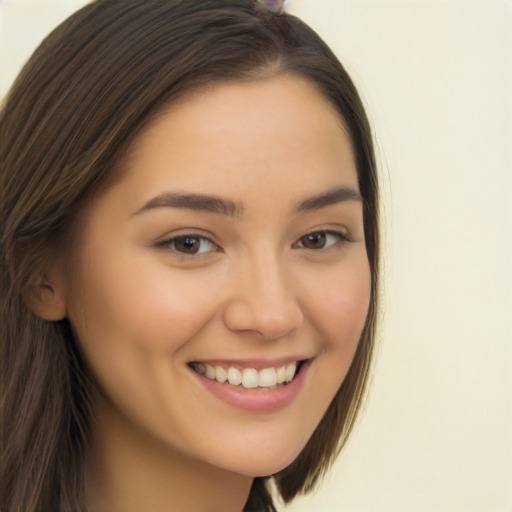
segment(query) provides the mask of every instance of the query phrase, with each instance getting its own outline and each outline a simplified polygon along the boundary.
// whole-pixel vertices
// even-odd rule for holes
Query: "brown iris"
[[[177,236],[174,240],[175,249],[180,252],[188,254],[195,254],[199,251],[200,245],[200,241],[199,237],[189,236]]]
[[[326,234],[321,232],[316,233],[311,233],[301,238],[302,245],[308,249],[321,249],[325,247],[326,241]]]

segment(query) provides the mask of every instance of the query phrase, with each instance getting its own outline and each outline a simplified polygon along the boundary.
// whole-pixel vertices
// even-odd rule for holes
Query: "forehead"
[[[119,168],[118,178],[114,184],[98,194],[97,198],[108,196],[123,210],[137,211],[156,196],[169,192],[198,193],[224,197],[238,203],[247,202],[270,208],[278,204],[291,206],[304,199],[337,187],[349,187],[358,191],[357,173],[352,148],[341,118],[334,106],[308,80],[292,75],[281,75],[248,82],[235,82],[208,87],[182,98],[161,112],[137,137]]]
[[[303,170],[305,179],[307,166],[320,167],[324,165],[340,169],[353,166],[353,152],[342,119],[332,104],[308,80],[292,75],[280,75],[275,77],[249,82],[237,82],[217,85],[189,95],[166,109],[145,129],[132,146],[125,170],[135,173],[141,164],[153,167],[169,167],[171,163],[176,176],[183,167],[191,179],[189,166],[194,163],[212,177],[224,167],[237,168],[239,173],[256,176],[254,172],[260,166],[276,166],[280,163],[296,164],[297,173]]]

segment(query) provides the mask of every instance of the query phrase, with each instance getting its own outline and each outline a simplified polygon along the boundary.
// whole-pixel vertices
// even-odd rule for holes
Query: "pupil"
[[[306,236],[304,241],[304,245],[309,248],[315,249],[324,247],[326,241],[326,237],[325,234],[321,233],[314,233]]]
[[[176,240],[175,244],[177,249],[183,252],[192,253],[192,254],[197,252],[199,248],[199,244],[197,238],[187,237],[181,237]]]

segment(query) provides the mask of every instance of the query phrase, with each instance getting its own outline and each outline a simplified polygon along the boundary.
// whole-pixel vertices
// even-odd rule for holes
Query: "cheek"
[[[352,265],[346,265],[336,273],[331,272],[324,280],[317,276],[315,291],[310,290],[309,317],[313,323],[316,332],[320,337],[321,351],[316,364],[312,367],[316,384],[312,391],[311,401],[319,406],[318,418],[322,416],[347,374],[352,363],[366,318],[368,310],[371,290],[371,277],[366,258],[362,258]]]
[[[188,342],[200,333],[215,312],[215,287],[195,279],[192,286],[190,276],[185,273],[173,272],[163,265],[154,263],[142,264],[132,259],[109,257],[95,260],[91,257],[89,265],[83,265],[79,280],[74,282],[76,291],[69,299],[69,319],[93,377],[100,388],[119,409],[142,424],[149,422],[155,425],[165,424],[159,412],[166,408],[166,400],[179,400],[172,394],[177,385],[169,385],[169,381],[182,374],[185,367]],[[162,388],[166,389],[166,399],[162,399]]]
[[[190,279],[185,275],[176,274],[172,275],[161,265],[134,266],[133,262],[104,258],[105,265],[88,266],[77,289],[80,290],[70,302],[70,320],[78,332],[83,343],[106,346],[123,344],[127,348],[132,347],[141,349],[165,351],[174,349],[189,338],[193,332],[200,330],[203,323],[207,322],[213,311],[213,306],[206,287],[190,286]],[[110,261],[117,261],[117,265],[109,265]]]
[[[201,281],[195,281],[191,287],[190,276],[170,271],[162,265],[143,264],[117,254],[116,257],[89,259],[90,264],[82,265],[81,273],[74,283],[74,292],[70,298],[68,316],[77,340],[94,379],[113,402],[128,410],[134,408],[132,399],[141,404],[149,404],[158,394],[158,382],[160,377],[165,380],[172,369],[184,368],[187,343],[200,333],[214,313],[214,286],[201,286]],[[156,403],[152,409],[161,410],[162,406]]]
[[[325,346],[326,351],[338,351],[345,355],[354,353],[362,331],[368,311],[371,289],[371,277],[369,267],[366,260],[362,259],[358,264],[342,270],[336,278],[325,279],[320,291],[316,294],[317,298],[314,306],[317,313],[311,317],[316,319],[316,327],[324,334]]]

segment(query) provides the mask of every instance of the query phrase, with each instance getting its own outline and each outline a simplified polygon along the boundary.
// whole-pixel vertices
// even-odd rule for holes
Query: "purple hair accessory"
[[[260,9],[269,14],[276,15],[278,16],[284,13],[286,1],[284,0],[256,0],[256,4]]]

